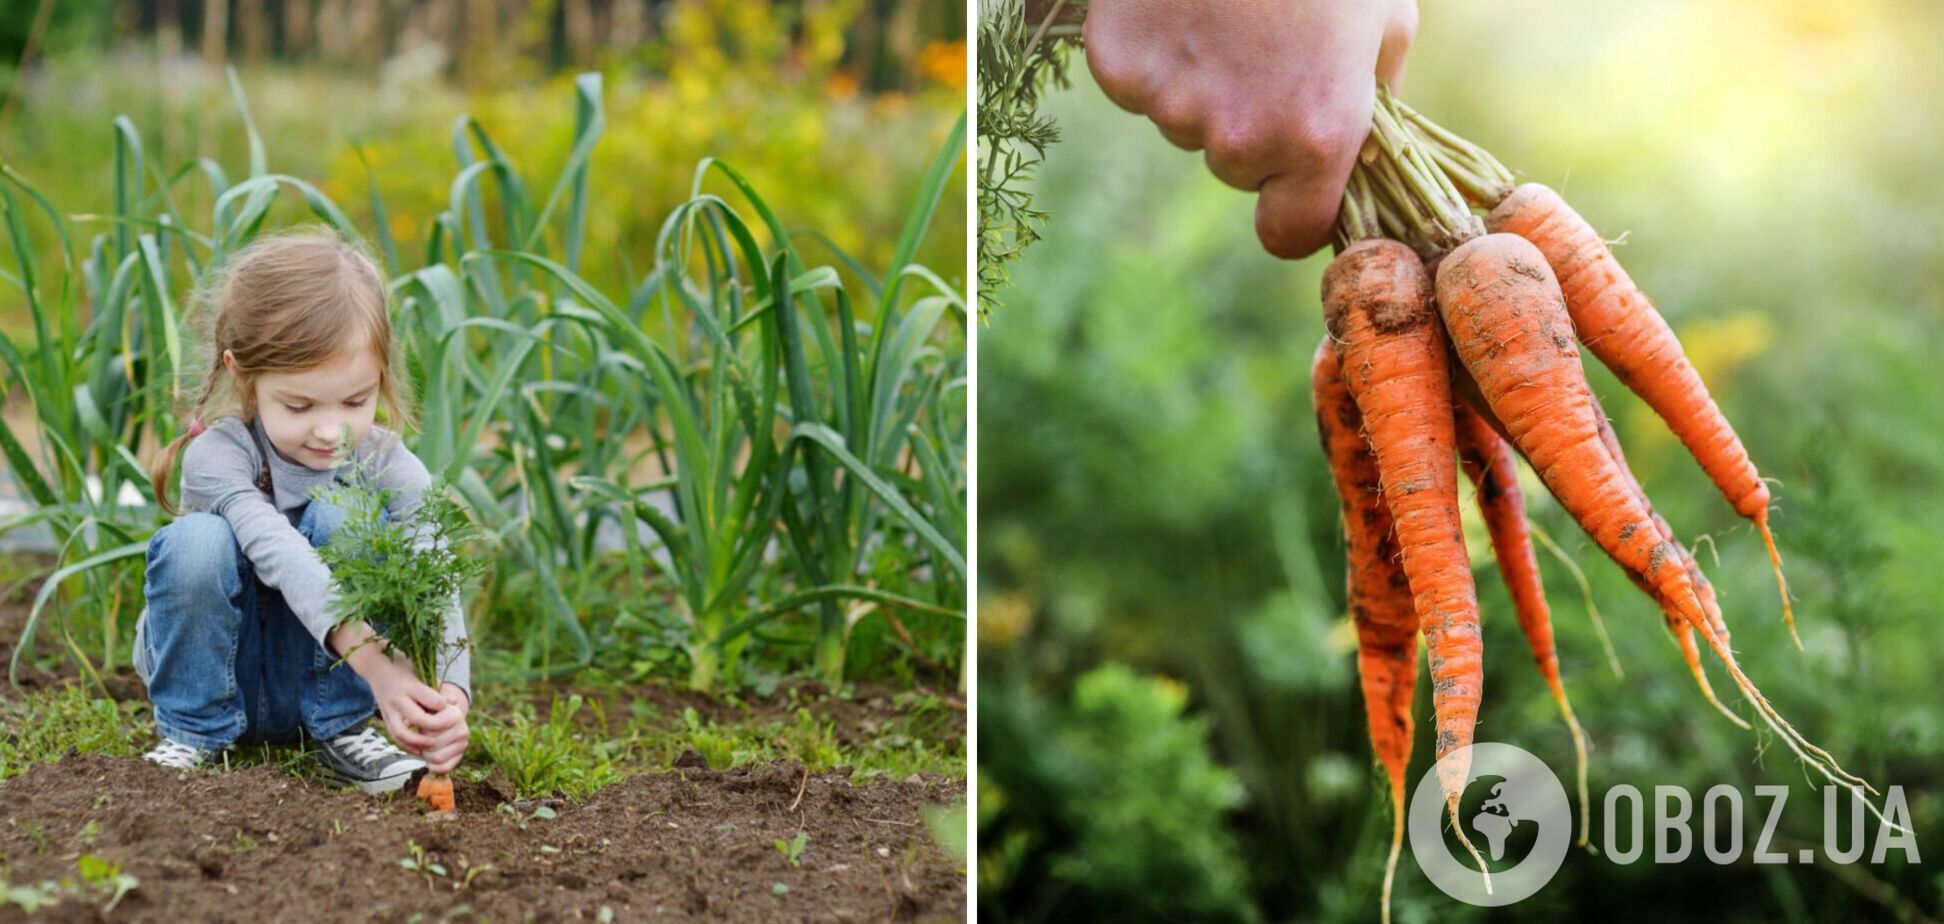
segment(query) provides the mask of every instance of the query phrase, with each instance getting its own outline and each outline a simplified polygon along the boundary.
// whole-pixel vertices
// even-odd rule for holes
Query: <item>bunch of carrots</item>
[[[1404,777],[1412,746],[1417,634],[1424,635],[1432,684],[1438,778],[1458,837],[1491,881],[1456,814],[1470,768],[1457,751],[1471,744],[1484,688],[1480,613],[1458,511],[1457,471],[1469,478],[1528,647],[1572,735],[1579,763],[1580,846],[1587,842],[1585,738],[1565,694],[1517,472],[1522,455],[1560,504],[1658,606],[1706,700],[1744,729],[1750,726],[1718,701],[1703,670],[1696,637],[1717,656],[1765,724],[1808,766],[1856,794],[1877,791],[1791,727],[1740,669],[1710,582],[1636,480],[1580,366],[1582,343],[1664,420],[1740,515],[1753,521],[1767,546],[1792,638],[1795,623],[1768,521],[1771,493],[1659,312],[1626,274],[1601,236],[1553,190],[1531,183],[1514,186],[1510,172],[1489,154],[1398,102],[1380,87],[1371,137],[1350,179],[1337,223],[1337,255],[1322,279],[1322,302],[1329,332],[1315,353],[1312,384],[1319,430],[1341,503],[1348,552],[1350,608],[1359,645],[1359,671],[1374,754],[1388,777],[1395,815],[1382,895],[1385,922],[1404,826]]]

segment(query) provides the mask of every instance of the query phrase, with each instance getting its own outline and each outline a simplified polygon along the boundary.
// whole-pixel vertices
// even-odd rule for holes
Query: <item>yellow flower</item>
[[[855,98],[859,91],[859,80],[852,74],[845,71],[838,71],[832,73],[826,80],[824,86],[824,94],[833,101],[842,102],[847,102]]]
[[[927,44],[922,50],[916,61],[916,70],[922,75],[953,90],[963,89],[965,82],[967,44],[962,40],[949,41],[934,41]]]
[[[416,236],[416,227],[414,221],[407,215],[394,213],[390,217],[388,228],[394,240],[402,240],[411,239]]]
[[[1008,647],[1028,630],[1033,618],[1033,603],[1025,596],[1017,592],[1007,592],[986,597],[979,602],[977,616],[977,631],[979,644],[996,649]]]

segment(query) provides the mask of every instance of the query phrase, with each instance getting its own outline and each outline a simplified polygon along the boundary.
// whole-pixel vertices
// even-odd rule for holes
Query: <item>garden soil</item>
[[[0,784],[0,867],[14,886],[74,876],[82,854],[114,862],[140,883],[104,915],[105,896],[74,896],[33,916],[34,921],[334,920],[349,921],[962,921],[966,899],[963,863],[940,849],[922,817],[926,806],[951,805],[963,812],[964,780],[881,780],[855,786],[844,772],[810,774],[792,761],[726,771],[691,768],[637,775],[599,791],[582,805],[563,801],[511,802],[488,783],[456,782],[459,812],[443,817],[423,815],[410,795],[372,797],[299,779],[268,764],[232,771],[177,772],[130,758],[71,755]],[[794,863],[777,844],[794,842],[799,832],[808,835]],[[0,901],[0,920],[20,919],[21,909]]]

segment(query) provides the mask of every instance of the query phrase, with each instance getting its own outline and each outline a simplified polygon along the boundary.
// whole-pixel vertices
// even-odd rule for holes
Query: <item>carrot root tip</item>
[[[1459,840],[1474,860],[1482,874],[1485,890],[1488,895],[1494,894],[1490,872],[1485,860],[1466,835],[1459,818],[1459,797],[1455,794],[1448,798],[1449,814],[1453,829]]]
[[[1793,642],[1798,651],[1806,651],[1799,636],[1793,613],[1788,587],[1777,548],[1768,524],[1768,512],[1764,511],[1753,520],[1762,537],[1769,555],[1776,579],[1786,624]]]
[[[1404,829],[1404,812],[1401,800],[1394,806],[1394,821],[1392,837],[1386,864],[1381,896],[1381,924],[1390,924],[1391,917],[1390,910],[1395,872],[1401,851]]]

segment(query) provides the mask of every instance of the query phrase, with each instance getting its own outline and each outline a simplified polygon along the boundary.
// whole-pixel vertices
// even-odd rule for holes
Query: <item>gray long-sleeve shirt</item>
[[[309,502],[312,489],[332,484],[334,471],[316,471],[278,456],[257,421],[247,424],[233,415],[219,419],[188,444],[183,455],[182,510],[208,511],[226,519],[259,580],[280,592],[294,615],[322,645],[333,626],[332,611],[339,594],[330,571],[309,541],[292,524],[291,516]],[[390,491],[387,510],[396,521],[417,509],[431,480],[428,469],[391,430],[373,426],[354,450],[354,459],[375,475],[374,488]],[[444,646],[437,664],[441,678],[460,687],[471,701],[469,645],[459,594],[454,594],[445,618]],[[260,490],[255,484],[266,454],[275,497]]]

